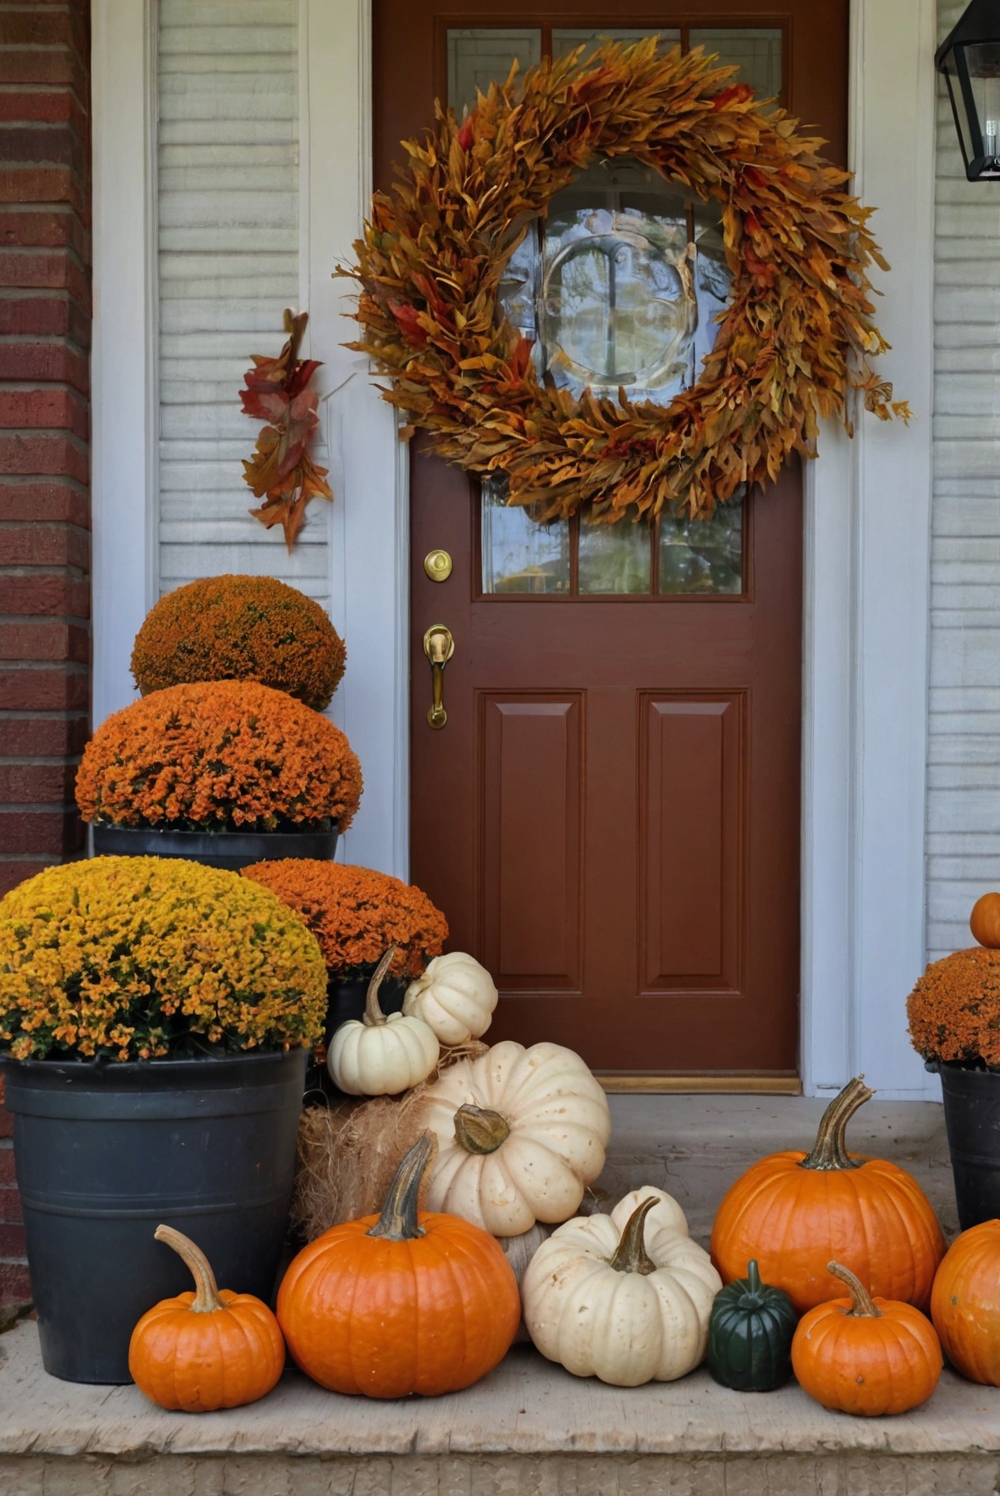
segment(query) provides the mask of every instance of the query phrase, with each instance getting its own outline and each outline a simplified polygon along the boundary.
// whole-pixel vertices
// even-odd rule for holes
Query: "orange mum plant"
[[[317,942],[285,904],[266,889],[229,872],[178,859],[108,857],[53,867],[17,886],[0,901],[0,1047],[17,1059],[103,1056],[118,1061],[309,1046],[319,1038],[326,1009],[326,974]]]
[[[910,1037],[916,1050],[927,1060],[981,1062],[992,1068],[1000,1068],[1000,950],[977,947],[961,950],[929,965],[924,975],[919,978],[907,1001]]]
[[[256,864],[243,870],[243,875],[268,887],[301,916],[318,940],[331,976],[344,981],[368,974],[390,945],[397,948],[391,972],[411,979],[420,975],[431,958],[441,953],[449,929],[444,916],[419,888],[405,884],[400,880],[372,869],[307,859],[287,859]]]
[[[248,681],[216,681],[174,686],[155,693],[114,714],[99,727],[85,750],[77,777],[76,798],[85,821],[183,830],[248,831],[347,829],[356,811],[362,788],[361,767],[344,734],[328,720],[285,693]]]
[[[192,582],[164,596],[150,611],[136,637],[131,662],[132,673],[143,696],[177,684],[229,679],[254,680],[294,696],[320,712],[328,705],[342,677],[346,659],[345,646],[321,606],[296,589],[274,578],[239,575],[225,575]]]

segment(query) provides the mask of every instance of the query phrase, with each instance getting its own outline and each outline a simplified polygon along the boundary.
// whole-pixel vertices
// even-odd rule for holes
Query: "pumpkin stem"
[[[426,1169],[437,1150],[437,1140],[430,1129],[424,1131],[404,1156],[389,1187],[378,1221],[366,1234],[372,1237],[379,1237],[394,1241],[412,1240],[426,1234],[418,1222],[418,1205],[420,1189]]]
[[[620,1272],[634,1272],[646,1276],[656,1271],[656,1265],[645,1250],[644,1241],[645,1218],[657,1203],[656,1197],[652,1196],[640,1204],[629,1218],[614,1256],[610,1261],[611,1268]]]
[[[199,1313],[209,1313],[225,1309],[225,1305],[219,1296],[216,1279],[207,1258],[198,1246],[184,1234],[169,1226],[161,1224],[155,1229],[154,1238],[168,1245],[182,1258],[191,1273],[196,1285],[196,1295],[190,1306],[191,1311]]]
[[[380,1026],[386,1024],[387,1020],[380,1007],[378,1000],[379,989],[396,953],[396,946],[391,946],[384,954],[377,966],[370,980],[367,991],[365,1009],[362,1022],[366,1026]]]
[[[846,1148],[845,1131],[847,1123],[856,1111],[874,1095],[874,1091],[863,1084],[863,1075],[852,1079],[830,1103],[824,1113],[819,1125],[816,1142],[812,1150],[800,1163],[800,1167],[821,1171],[845,1170],[861,1167],[865,1160],[851,1158]]]
[[[497,1150],[509,1136],[510,1128],[504,1117],[497,1111],[468,1103],[462,1105],[455,1114],[454,1125],[456,1140],[468,1152],[483,1155],[489,1154]]]
[[[881,1317],[881,1312],[876,1307],[869,1291],[852,1271],[837,1262],[829,1262],[828,1272],[845,1283],[849,1290],[852,1301],[852,1307],[847,1313],[855,1317]]]
[[[747,1276],[748,1292],[750,1296],[756,1297],[760,1296],[762,1286],[759,1271],[759,1266],[757,1260],[751,1260],[748,1264]]]

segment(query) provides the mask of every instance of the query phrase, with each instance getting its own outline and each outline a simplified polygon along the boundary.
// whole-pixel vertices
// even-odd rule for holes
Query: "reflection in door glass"
[[[476,106],[477,89],[485,94],[491,82],[504,82],[513,63],[517,59],[521,73],[541,60],[541,30],[529,28],[450,28],[447,34],[448,104],[461,120],[464,110],[473,111]]]
[[[750,84],[761,99],[773,98],[780,94],[782,83],[782,33],[780,29],[755,28],[693,28],[688,35],[691,48],[703,46],[707,55],[718,54],[720,63],[739,66],[740,71],[736,79]]]
[[[487,477],[482,483],[481,522],[482,550],[482,589],[484,593],[568,594],[570,587],[570,558],[569,525],[564,519],[542,524],[536,523],[529,508],[507,506],[507,484],[504,478]]]
[[[580,526],[578,588],[580,594],[648,594],[650,590],[651,554],[650,529],[648,522],[641,520],[637,522],[624,518],[613,524],[592,524],[583,520]]]
[[[711,318],[719,306],[717,270],[705,281],[698,265],[698,245],[689,240],[688,209],[682,189],[666,182],[657,172],[633,162],[604,160],[592,166],[551,201],[545,225],[539,308],[539,343],[536,350],[545,374],[578,397],[586,387],[613,398],[621,386],[631,399],[665,403],[695,379],[695,330],[704,319],[706,344],[715,336]],[[712,289],[703,314],[698,302],[701,282]],[[705,241],[715,264],[716,246]]]
[[[743,502],[740,496],[717,508],[708,520],[690,520],[686,515],[664,511],[660,518],[659,590],[660,594],[738,594],[742,592],[742,528]]]

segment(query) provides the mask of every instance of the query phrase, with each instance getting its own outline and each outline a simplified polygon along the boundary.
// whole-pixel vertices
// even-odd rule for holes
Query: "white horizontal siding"
[[[298,72],[297,0],[160,0],[158,36],[159,578],[162,592],[198,577],[229,572],[279,576],[329,606],[328,506],[314,500],[294,554],[288,556],[280,527],[268,531],[247,513],[257,502],[242,480],[242,460],[250,457],[261,423],[242,415],[238,394],[252,354],[277,353],[283,341],[282,312],[299,299]],[[317,443],[314,455],[326,466],[325,450]]]
[[[1000,195],[995,186],[966,182],[949,105],[942,88],[939,94],[936,202],[935,305],[935,477],[931,563],[931,653],[929,713],[927,853],[927,936],[929,960],[972,942],[967,922],[972,903],[986,888],[1000,888]],[[939,7],[939,35],[952,29],[966,0],[949,0]]]

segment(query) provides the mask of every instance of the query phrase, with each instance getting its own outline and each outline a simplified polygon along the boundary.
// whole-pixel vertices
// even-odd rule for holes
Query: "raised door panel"
[[[479,704],[481,731],[481,825],[479,875],[485,960],[501,988],[512,991],[579,992],[581,984],[580,933],[582,780],[584,700],[581,693],[516,695],[481,693]]]
[[[742,939],[742,863],[744,795],[744,694],[740,692],[715,697],[643,693],[640,699],[640,909],[642,918],[643,990],[739,992]]]

